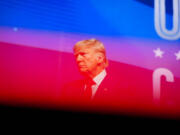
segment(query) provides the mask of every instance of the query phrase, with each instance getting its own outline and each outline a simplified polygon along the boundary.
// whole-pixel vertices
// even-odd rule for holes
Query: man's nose
[[[79,54],[76,58],[77,63],[78,62],[82,61],[82,56],[80,55]]]

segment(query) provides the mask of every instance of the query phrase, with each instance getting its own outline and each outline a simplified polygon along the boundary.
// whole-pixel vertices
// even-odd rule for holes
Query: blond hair
[[[89,49],[93,48],[96,52],[101,53],[103,54],[104,60],[104,66],[107,67],[108,65],[108,61],[106,57],[106,53],[105,48],[102,42],[96,39],[87,39],[89,40],[84,40],[80,41],[75,44],[73,49],[75,53],[76,51],[79,47],[82,47],[91,48]]]

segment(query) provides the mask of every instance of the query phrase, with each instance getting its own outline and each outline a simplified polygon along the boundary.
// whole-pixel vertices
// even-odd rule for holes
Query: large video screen
[[[1,0],[0,5],[0,105],[6,105],[45,108],[68,110],[106,113],[150,116],[170,118],[179,118],[180,114],[180,0],[17,0]]]

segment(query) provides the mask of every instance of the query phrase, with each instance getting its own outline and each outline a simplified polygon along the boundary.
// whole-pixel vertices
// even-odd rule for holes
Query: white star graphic
[[[165,53],[159,49],[161,48],[157,48],[157,49],[152,51],[155,53],[155,57],[163,58],[162,57],[162,55]]]
[[[176,60],[180,60],[180,51],[177,53],[175,53],[176,59]]]

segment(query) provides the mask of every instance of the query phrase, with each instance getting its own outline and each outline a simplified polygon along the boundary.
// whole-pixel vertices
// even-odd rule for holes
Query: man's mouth
[[[78,64],[79,67],[87,67],[83,64]]]
[[[83,65],[79,65],[80,68],[85,68],[87,66]]]

